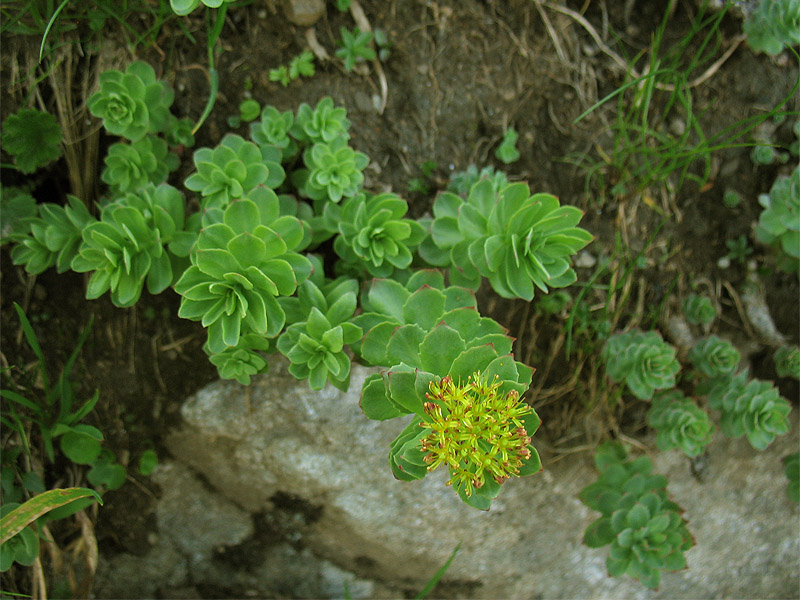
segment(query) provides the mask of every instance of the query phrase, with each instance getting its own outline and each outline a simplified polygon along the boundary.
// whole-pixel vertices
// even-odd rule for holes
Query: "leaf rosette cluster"
[[[717,383],[708,394],[708,408],[721,411],[720,428],[726,436],[736,438],[745,435],[751,445],[758,450],[763,450],[773,442],[776,436],[786,434],[790,428],[788,417],[791,407],[790,403],[780,395],[778,390],[772,383],[756,379],[748,380],[748,373],[746,369],[739,374]]]
[[[130,64],[124,73],[117,70],[104,71],[99,78],[100,89],[88,99],[87,106],[93,115],[102,119],[105,129],[110,133],[124,137],[132,141],[137,141],[149,133],[157,133],[166,130],[170,115],[169,109],[174,99],[174,93],[169,85],[157,79],[153,68],[145,62],[137,61]]]
[[[31,274],[38,274],[55,265],[59,274],[71,268],[71,264],[77,253],[82,241],[82,233],[85,227],[96,220],[88,211],[84,203],[74,196],[68,196],[68,206],[63,206],[52,203],[45,203],[38,205],[38,216],[27,219],[28,224],[24,231],[13,233],[8,238],[16,243],[10,252],[14,265],[24,265],[27,272]]]
[[[334,250],[347,263],[365,266],[368,272],[375,277],[389,277],[396,269],[403,270],[412,263],[412,252],[426,236],[425,230],[416,221],[404,218],[408,208],[406,201],[391,193],[386,193],[373,196],[362,193],[345,201],[342,205],[328,204],[325,209],[325,221],[338,227],[339,236],[334,241]]]
[[[662,570],[671,571],[681,570],[687,566],[684,552],[694,545],[694,541],[686,526],[680,507],[670,500],[666,491],[667,478],[652,474],[652,462],[645,456],[629,461],[625,449],[618,443],[607,442],[599,447],[594,460],[600,473],[597,481],[580,491],[579,498],[589,508],[602,513],[601,517],[588,526],[583,540],[588,547],[597,548],[610,545],[606,563],[609,574],[614,577],[628,575],[638,580],[647,587],[655,589],[659,586]]]
[[[672,388],[675,384],[675,377],[681,366],[675,356],[675,348],[664,342],[659,333],[652,331],[643,332],[635,329],[628,332],[611,335],[600,353],[606,365],[606,372],[612,381],[619,383],[624,382],[632,393],[639,399],[646,400],[651,398],[655,390]]]
[[[711,300],[708,297],[692,294],[683,300],[682,307],[684,314],[689,322],[694,324],[709,325],[713,322],[717,315],[717,312]]]
[[[164,247],[173,241],[184,226],[185,204],[184,196],[175,188],[166,184],[156,186],[149,184],[135,193],[123,196],[103,209],[100,221],[89,224],[83,230],[80,248],[71,265],[73,270],[79,272],[91,272],[86,293],[87,299],[95,299],[110,290],[113,303],[119,307],[132,307],[139,298],[145,282],[151,294],[158,294],[173,283],[172,259]]]
[[[755,10],[745,21],[742,28],[747,37],[747,43],[756,52],[764,52],[771,55],[779,54],[785,47],[800,44],[800,0],[762,0],[757,6]]]
[[[322,142],[327,143],[341,137],[349,139],[350,122],[346,117],[346,109],[334,106],[333,100],[329,97],[323,97],[313,109],[306,103],[302,103],[298,108],[295,120],[290,130],[291,135],[300,142],[307,145],[311,145]]]
[[[270,340],[261,335],[252,333],[247,333],[240,336],[239,342],[236,346],[225,348],[222,352],[212,353],[206,344],[203,349],[208,353],[210,362],[216,366],[220,377],[224,379],[235,379],[243,385],[249,385],[253,376],[267,371],[268,364],[262,353],[267,353],[273,348]]]
[[[735,372],[741,358],[739,353],[736,349],[728,340],[724,340],[714,335],[711,335],[697,342],[690,351],[688,357],[695,367],[709,377],[716,377],[729,375]]]
[[[493,189],[496,194],[502,189],[509,184],[506,174],[502,171],[496,170],[492,165],[482,168],[479,172],[475,165],[470,165],[467,169],[452,174],[446,190],[452,192],[466,199],[472,187],[482,179],[487,179],[491,182]]]
[[[281,150],[283,162],[287,162],[297,154],[298,150],[297,144],[289,134],[294,124],[294,114],[290,111],[280,112],[275,107],[267,106],[261,111],[261,119],[250,124],[251,139],[260,146],[273,146]]]
[[[760,194],[759,203],[764,209],[761,213],[755,230],[757,238],[762,242],[774,246],[780,251],[781,259],[780,266],[786,270],[800,274],[800,166],[798,166],[789,177],[780,175],[775,181],[768,194]]]
[[[783,345],[775,352],[774,357],[776,372],[779,377],[789,377],[800,380],[800,347],[797,346]]]
[[[358,342],[362,336],[361,328],[351,322],[357,303],[358,284],[355,280],[342,278],[326,282],[320,268],[314,270],[314,277],[300,284],[296,297],[281,298],[280,302],[291,324],[278,339],[277,349],[291,361],[289,371],[299,379],[308,379],[311,389],[320,390],[328,380],[338,388],[346,391],[349,386],[351,362],[344,346]]]
[[[184,318],[201,321],[208,330],[208,350],[214,354],[238,346],[242,333],[254,333],[268,337],[276,337],[285,325],[285,314],[276,298],[293,294],[298,284],[306,279],[311,271],[311,264],[307,258],[296,252],[304,237],[303,227],[296,217],[280,214],[280,200],[270,188],[259,187],[249,197],[232,202],[224,211],[210,211],[210,215],[221,215],[221,221],[208,224],[201,230],[190,257],[192,263],[175,285],[175,289],[182,297],[178,315]]]
[[[548,194],[532,194],[526,183],[509,184],[496,193],[490,180],[484,178],[473,186],[466,201],[452,192],[439,193],[434,203],[434,219],[431,226],[431,241],[420,246],[420,254],[430,263],[437,266],[449,266],[453,283],[477,289],[483,276],[488,278],[493,289],[502,297],[532,299],[535,287],[545,293],[551,288],[565,287],[576,281],[576,275],[570,264],[569,257],[588,244],[594,238],[588,232],[576,226],[584,214],[573,206],[561,206],[557,198]]]
[[[111,187],[114,193],[125,193],[134,191],[143,187],[148,183],[158,185],[166,181],[169,173],[179,167],[179,158],[168,151],[167,143],[163,139],[148,135],[131,144],[123,143],[112,144],[104,160],[106,166],[101,176],[102,180]]]
[[[369,163],[368,156],[355,150],[347,144],[347,138],[340,136],[328,142],[319,142],[304,151],[303,157],[307,170],[299,171],[298,181],[302,181],[301,186],[303,194],[316,201],[340,202],[342,198],[355,196],[359,191],[364,179],[362,171]]]
[[[647,422],[656,432],[656,443],[659,449],[666,451],[678,448],[690,457],[694,457],[703,453],[711,439],[714,429],[707,413],[695,404],[691,399],[687,398],[678,390],[669,390],[656,393],[653,398],[651,406],[647,414]]]
[[[189,176],[184,183],[187,188],[202,194],[202,208],[224,208],[236,199],[247,197],[257,186],[264,185],[275,189],[285,180],[285,173],[280,164],[281,157],[280,150],[271,146],[260,147],[234,134],[227,134],[216,148],[200,148],[194,152],[193,158],[197,171]]]

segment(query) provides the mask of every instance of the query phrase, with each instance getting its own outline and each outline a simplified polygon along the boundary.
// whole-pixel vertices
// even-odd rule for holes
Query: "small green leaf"
[[[425,333],[423,329],[417,325],[413,324],[403,326],[395,329],[386,348],[386,356],[390,365],[396,365],[402,363],[416,367],[420,365],[419,352]]]
[[[402,410],[389,399],[383,380],[380,374],[370,374],[363,384],[360,405],[362,410],[367,417],[374,420],[386,420],[398,417],[408,413]]]
[[[394,372],[390,371],[385,376],[384,381],[388,379],[388,386],[391,395],[391,399],[398,405],[409,412],[420,415],[424,414],[422,400],[418,397],[415,384],[416,380],[416,374],[412,372]]]
[[[609,544],[615,539],[616,535],[608,517],[603,517],[590,524],[584,535],[584,543],[591,548],[598,548]]]
[[[139,473],[144,476],[150,475],[155,469],[158,463],[158,457],[155,451],[150,448],[142,453],[139,459],[138,466]]]

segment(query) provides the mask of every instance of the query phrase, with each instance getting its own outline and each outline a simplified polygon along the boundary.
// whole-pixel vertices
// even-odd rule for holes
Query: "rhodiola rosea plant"
[[[531,193],[528,184],[476,178],[462,196],[444,191],[434,203],[435,220],[411,219],[406,201],[393,193],[373,194],[363,188],[369,157],[351,146],[347,113],[328,98],[284,112],[267,106],[247,138],[228,133],[216,146],[195,149],[192,159],[195,170],[185,178],[182,191],[169,176],[179,161],[172,145],[186,140],[186,126],[169,113],[174,94],[146,63],[136,62],[123,71],[106,72],[87,105],[110,133],[127,139],[111,146],[102,179],[108,186],[97,219],[75,198],[67,208],[46,204],[14,236],[13,260],[36,274],[49,266],[89,273],[87,299],[107,293],[118,307],[133,307],[145,288],[154,295],[170,287],[181,296],[179,316],[199,322],[208,331],[204,349],[221,376],[245,383],[268,368],[268,352],[280,351],[291,361],[290,372],[319,390],[327,383],[347,389],[353,359],[380,369],[363,383],[361,406],[370,419],[407,418],[407,426],[390,448],[389,466],[399,479],[415,480],[440,467],[449,469],[449,483],[464,502],[487,510],[505,480],[538,472],[542,466],[532,440],[541,420],[525,399],[534,369],[514,359],[508,330],[478,312],[475,292],[484,276],[501,296],[532,299],[534,286],[544,292],[576,280],[569,258],[593,238],[578,226],[582,213],[549,195]],[[201,211],[189,211],[191,193],[196,195]]]

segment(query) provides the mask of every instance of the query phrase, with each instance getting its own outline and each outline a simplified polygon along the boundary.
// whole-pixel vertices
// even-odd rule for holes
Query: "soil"
[[[443,189],[450,175],[471,165],[502,167],[511,179],[528,181],[533,191],[549,192],[587,212],[581,225],[596,236],[587,250],[592,257],[624,266],[641,251],[644,261],[629,280],[629,301],[619,294],[617,328],[649,320],[660,327],[694,286],[714,296],[722,310],[716,333],[731,337],[740,347],[751,348],[754,374],[775,380],[769,351],[754,338],[736,304],[747,270],[742,263],[719,269],[716,261],[728,252],[725,242],[745,234],[761,271],[771,314],[779,330],[794,344],[798,343],[798,277],[776,271],[770,250],[755,243],[752,231],[761,209],[755,198],[770,187],[781,167],[753,167],[746,147],[713,153],[709,181],[700,187],[688,182],[674,194],[655,184],[641,193],[611,194],[615,173],[609,168],[606,185],[586,184],[586,172],[569,158],[583,154],[598,162],[611,146],[607,124],[614,119],[615,101],[573,124],[584,110],[624,83],[624,72],[574,19],[531,0],[425,0],[393,1],[361,0],[371,26],[384,30],[393,47],[383,67],[388,89],[385,110],[379,114],[380,80],[374,68],[348,74],[338,62],[317,63],[317,74],[284,87],[269,80],[268,69],[285,63],[307,47],[306,28],[290,24],[273,1],[229,9],[218,61],[221,85],[214,112],[198,134],[196,147],[214,146],[229,129],[226,119],[247,95],[285,111],[328,95],[349,111],[352,146],[370,156],[366,185],[370,190],[391,189],[408,200],[412,217],[429,213],[436,189]],[[83,399],[99,389],[100,400],[86,422],[100,428],[119,461],[128,465],[129,482],[120,490],[106,493],[104,507],[92,513],[100,554],[145,553],[151,545],[147,534],[155,528],[153,506],[160,490],[134,468],[140,454],[150,447],[166,458],[161,439],[178,424],[181,402],[218,375],[201,349],[206,336],[199,323],[178,319],[179,297],[171,290],[143,298],[133,309],[115,309],[107,295],[96,301],[84,300],[85,277],[74,273],[57,274],[54,269],[34,278],[12,264],[7,247],[2,248],[2,360],[16,383],[36,389],[35,357],[23,340],[12,303],[19,303],[33,321],[53,377],[66,361],[81,330],[94,321],[72,377]],[[568,311],[548,318],[527,302],[502,300],[484,292],[479,298],[482,311],[505,325],[517,339],[516,355],[537,368],[534,403],[545,422],[537,436],[553,455],[613,430],[634,436],[644,428],[641,408],[636,406],[597,410],[590,398],[598,379],[589,359],[598,349],[577,333],[577,350],[567,359],[562,348]],[[754,55],[743,43],[704,84],[693,88],[695,111],[709,137],[738,120],[762,113],[789,96],[799,73],[796,62]],[[198,118],[208,95],[203,19],[200,11],[182,21],[198,42],[193,44],[172,19],[163,26],[155,44],[136,52],[176,89],[175,115]],[[668,4],[664,1],[637,2],[628,20],[619,3],[568,1],[565,6],[582,13],[611,46],[631,57],[647,48]],[[319,43],[333,55],[341,27],[353,28],[352,16],[330,7],[314,27]],[[62,160],[39,179],[34,193],[41,202],[69,191]],[[666,30],[665,46],[680,40],[698,6],[687,0],[677,3]],[[519,132],[520,161],[505,167],[492,156],[509,125]],[[427,160],[436,164],[427,195],[408,189]],[[723,50],[736,41],[741,22],[728,14],[719,31]],[[67,520],[55,531],[63,548],[81,531]],[[745,200],[734,210],[721,203],[727,188],[737,189]],[[787,146],[792,139],[790,118],[776,128],[774,140]],[[794,402],[798,400],[797,385],[783,380],[780,390]],[[581,267],[574,298],[596,269]],[[177,186],[192,168],[188,159],[170,181]],[[65,474],[54,469],[46,485],[64,484]],[[14,107],[13,93],[1,107],[4,118]],[[3,169],[3,185],[15,183],[14,174]],[[797,95],[787,108],[798,111]],[[246,124],[233,131],[247,136]],[[594,424],[586,425],[586,414],[595,416]]]

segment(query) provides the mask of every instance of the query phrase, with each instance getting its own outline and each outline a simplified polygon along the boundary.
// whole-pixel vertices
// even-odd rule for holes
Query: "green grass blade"
[[[459,542],[447,561],[434,575],[432,579],[427,584],[419,594],[415,596],[415,600],[422,600],[426,595],[432,591],[449,568],[461,546],[461,542]]]
[[[43,385],[46,392],[50,389],[49,379],[47,375],[45,362],[43,353],[39,344],[38,339],[29,321],[22,308],[15,302],[14,306],[17,313],[24,333],[27,341],[39,361],[41,372]]]
[[[58,16],[61,12],[66,6],[70,0],[63,0],[62,2],[52,15],[43,34],[42,40],[40,45],[39,58],[39,62],[41,63],[43,56],[44,47],[48,36],[50,31],[56,20]]]

